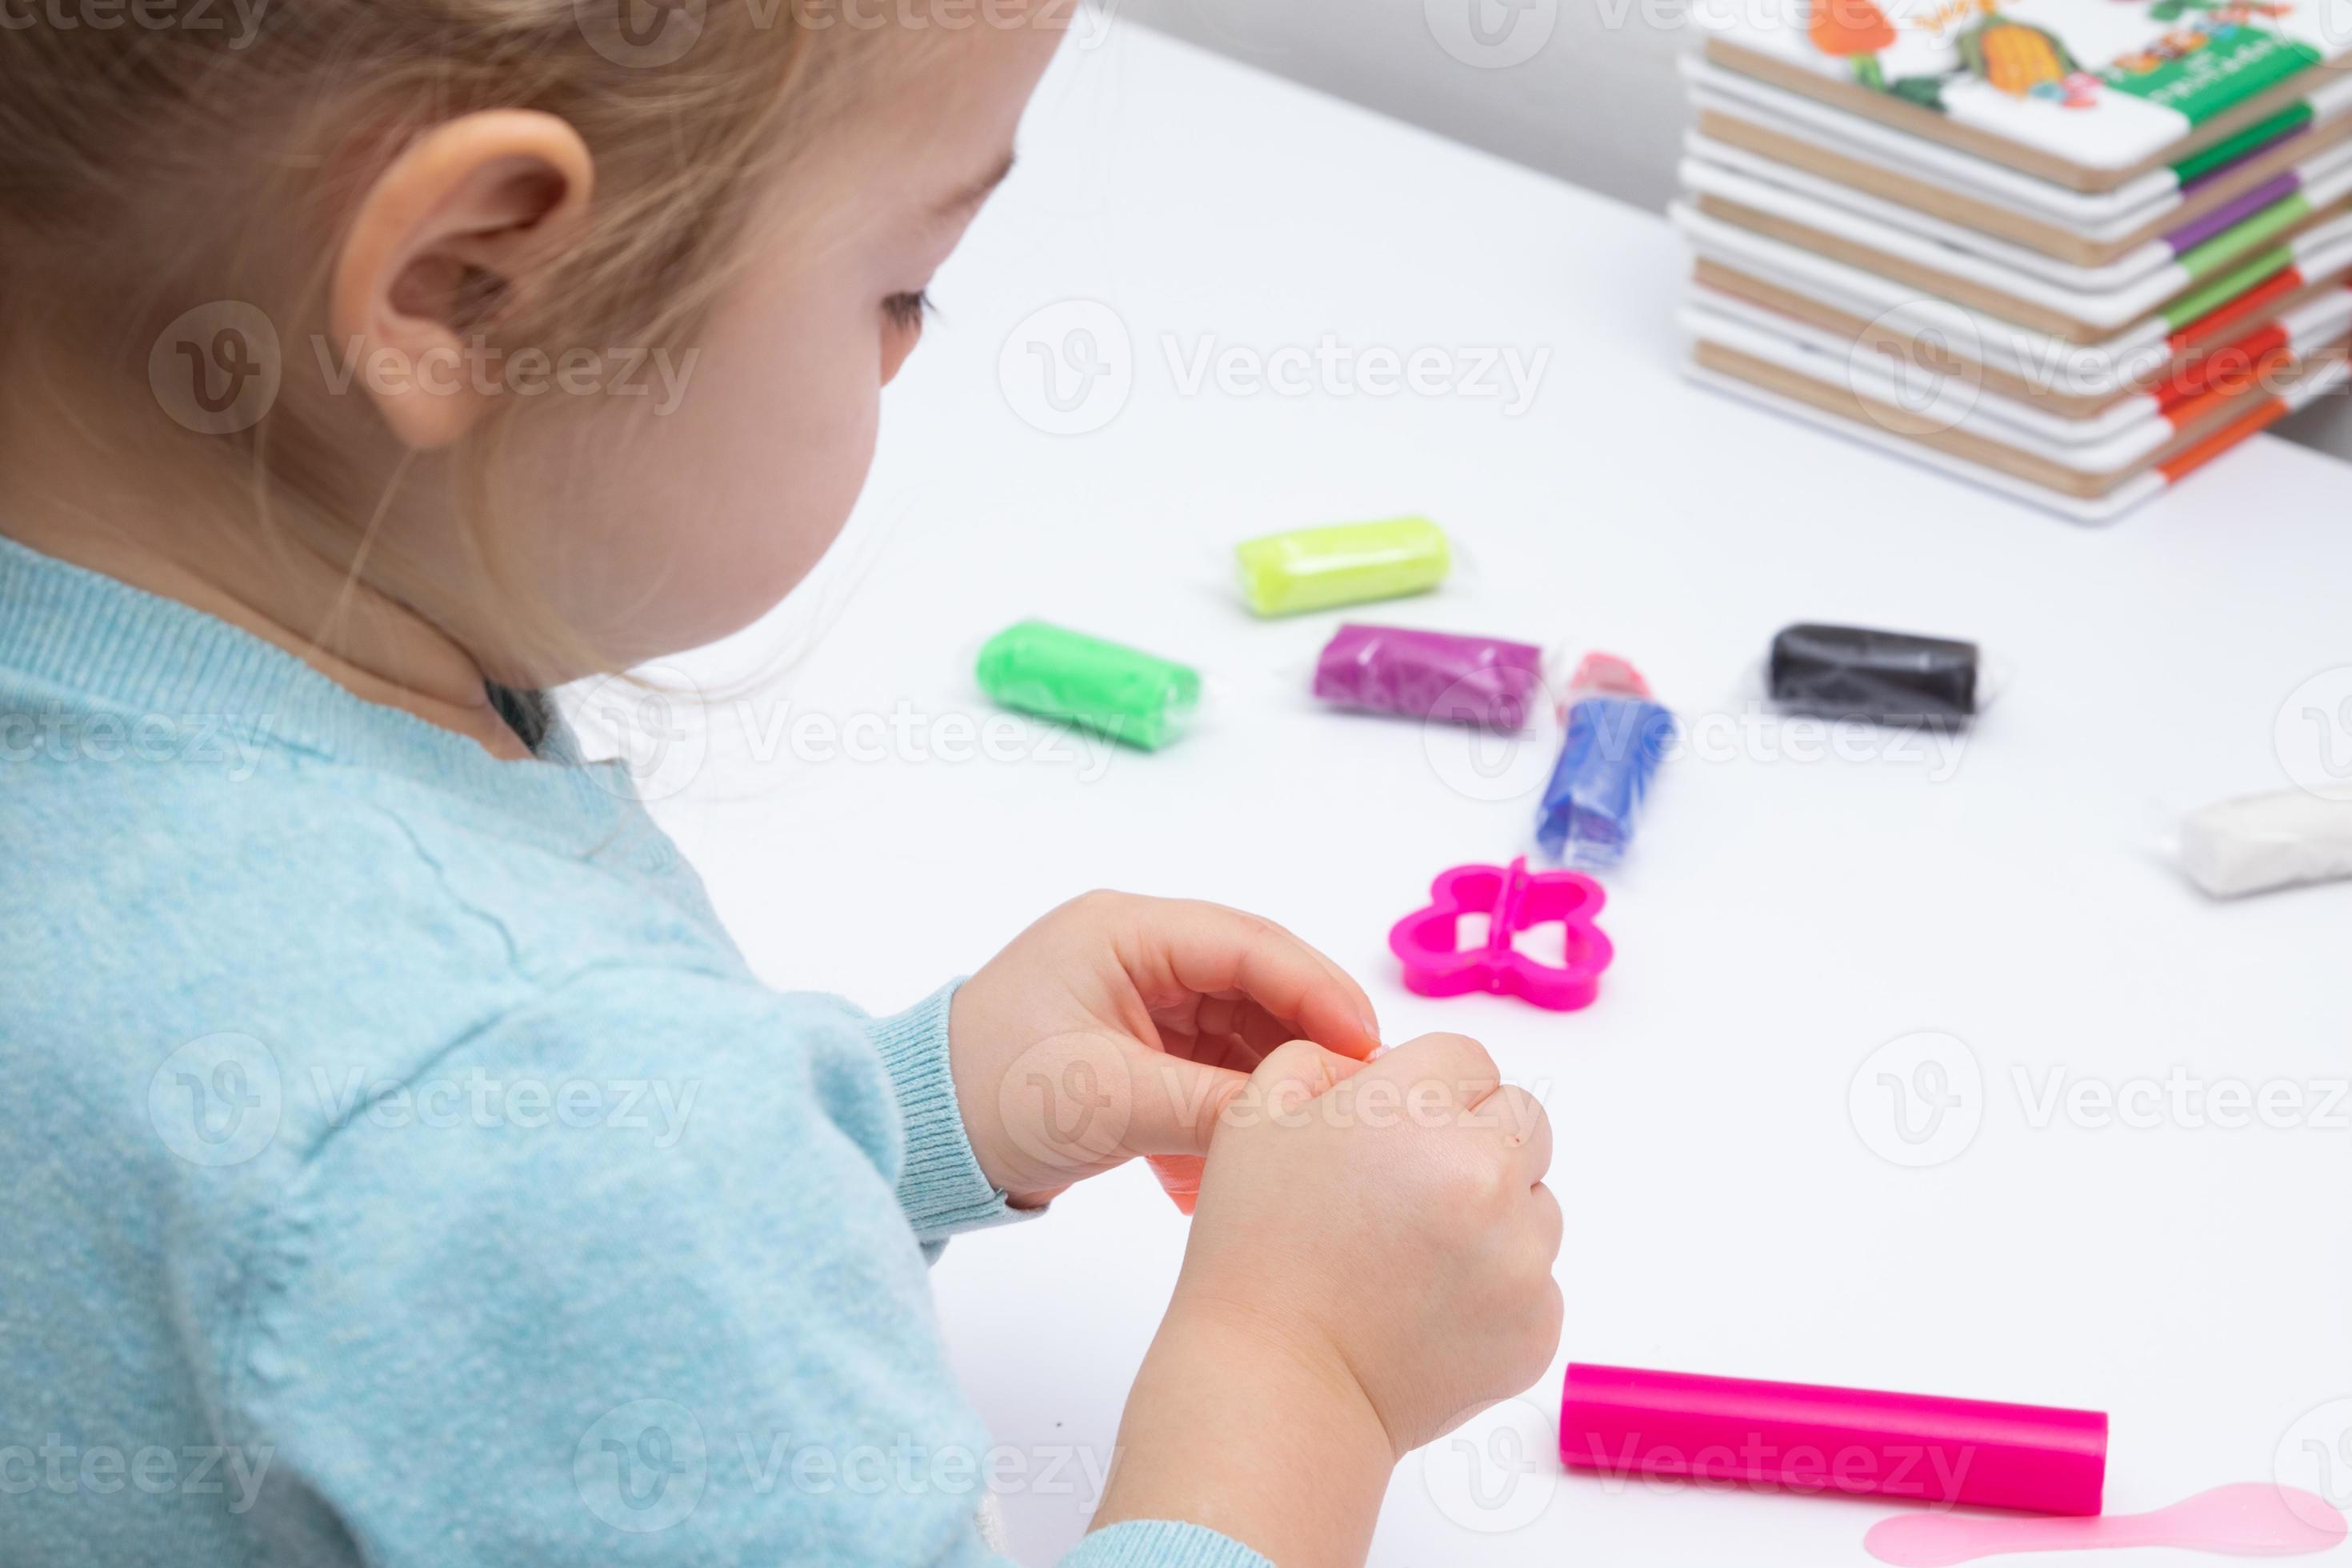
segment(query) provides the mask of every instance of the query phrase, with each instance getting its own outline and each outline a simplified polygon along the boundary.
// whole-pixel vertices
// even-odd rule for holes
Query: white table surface
[[[2352,655],[2352,470],[2266,437],[2119,525],[2090,531],[1694,389],[1677,378],[1671,318],[1683,262],[1661,221],[1118,24],[1065,52],[1031,112],[1019,169],[937,285],[941,316],[887,403],[883,449],[853,528],[816,578],[752,634],[680,667],[706,689],[778,655],[793,661],[746,694],[716,695],[650,781],[728,921],[770,979],[892,1010],[983,959],[1052,903],[1092,885],[1216,899],[1279,918],[1363,977],[1394,1040],[1439,1027],[1476,1033],[1555,1119],[1568,1320],[1558,1362],[1528,1397],[1399,1468],[1373,1552],[1377,1563],[1848,1563],[1884,1506],[1741,1492],[1613,1487],[1559,1472],[1547,1433],[1569,1359],[2102,1407],[2113,1413],[2108,1511],[2149,1509],[2337,1442],[2337,1500],[2351,1500],[2352,1376],[2352,1132],[2345,1106],[2287,1129],[2037,1125],[2013,1076],[2294,1082],[2317,1100],[2352,1070],[2352,884],[2214,906],[2177,879],[2153,847],[2172,815],[2217,796],[2287,787],[2273,724],[2298,687],[2333,703]],[[1492,997],[1429,1002],[1402,990],[1383,935],[1443,867],[1518,851],[1557,738],[1539,731],[1483,773],[1455,737],[1312,710],[1302,686],[1339,614],[1255,622],[1226,585],[1229,544],[1268,530],[1414,510],[1444,521],[1467,562],[1443,591],[1367,617],[1626,653],[1710,746],[1672,763],[1603,918],[1620,955],[1595,1007],[1559,1016]],[[1029,1475],[1003,1499],[1018,1552],[1044,1563],[1082,1533],[1126,1391],[1178,1270],[1185,1227],[1139,1165],[1075,1190],[1044,1221],[959,1241],[934,1273],[941,1319],[968,1394]],[[1807,618],[1978,637],[2012,667],[2008,689],[1958,756],[1790,757],[1783,726],[1741,715],[1769,635]],[[1212,685],[1201,730],[1160,755],[1119,754],[1023,721],[1013,759],[942,760],[990,710],[968,674],[984,636],[1034,614],[1196,662]],[[1266,352],[1328,334],[1351,351],[1512,345],[1551,352],[1533,407],[1510,417],[1493,398],[1181,391],[1162,339]],[[1883,1043],[1927,1029],[1958,1036],[1982,1066],[1973,1142],[1928,1169],[1882,1159],[1849,1110],[1849,1086]],[[1132,393],[1101,429],[1055,436],[1024,422],[999,364],[1018,323],[1068,300],[1108,305],[1132,343]],[[1367,1280],[1364,1310],[1416,1284]],[[2138,1550],[2113,1568],[2189,1559]]]

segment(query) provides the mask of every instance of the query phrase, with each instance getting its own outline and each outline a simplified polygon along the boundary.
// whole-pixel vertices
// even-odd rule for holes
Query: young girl
[[[540,691],[723,637],[775,605],[828,546],[864,479],[881,388],[918,344],[927,282],[1009,163],[1016,119],[1068,17],[1066,1],[309,0],[262,9],[50,0],[0,29],[0,1559],[11,1564],[920,1563],[983,1562],[987,1437],[950,1377],[923,1277],[939,1243],[1140,1153],[1208,1157],[1179,1286],[1129,1397],[1109,1485],[1078,1565],[1359,1563],[1396,1458],[1540,1374],[1559,1325],[1547,1123],[1472,1040],[1430,1036],[1381,1054],[1366,995],[1328,961],[1274,924],[1215,906],[1091,892],[1049,914],[970,979],[892,1018],[760,986],[614,770],[582,762]]]

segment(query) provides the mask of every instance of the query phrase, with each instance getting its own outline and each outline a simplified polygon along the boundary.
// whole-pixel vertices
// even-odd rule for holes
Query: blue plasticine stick
[[[1632,838],[1640,807],[1664,755],[1677,736],[1677,724],[1670,710],[1643,698],[1597,694],[1581,697],[1568,711],[1563,748],[1539,805],[1537,840],[1548,855],[1585,869],[1612,868],[1620,862]]]

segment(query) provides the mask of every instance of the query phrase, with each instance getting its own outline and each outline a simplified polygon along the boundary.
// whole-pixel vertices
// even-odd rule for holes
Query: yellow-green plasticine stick
[[[1444,530],[1425,517],[1409,516],[1388,520],[1303,529],[1248,541],[1235,547],[1243,594],[1251,610],[1261,616],[1281,616],[1405,595],[1428,590],[1445,578],[1451,561]]]

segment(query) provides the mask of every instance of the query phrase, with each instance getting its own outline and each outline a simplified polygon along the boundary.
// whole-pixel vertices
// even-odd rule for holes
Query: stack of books
[[[1708,0],[1706,47],[1684,65],[1696,109],[1674,217],[1696,255],[1684,322],[1699,379],[2086,521],[2109,519],[2160,492],[2279,417],[2344,384],[2352,321],[2352,9],[2335,0]]]

